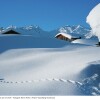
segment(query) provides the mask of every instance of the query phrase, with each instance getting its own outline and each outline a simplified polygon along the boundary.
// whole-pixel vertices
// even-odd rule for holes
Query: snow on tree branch
[[[100,43],[100,2],[97,6],[92,9],[87,17],[87,18],[86,22],[89,24],[92,29],[92,34],[96,35],[98,38]]]

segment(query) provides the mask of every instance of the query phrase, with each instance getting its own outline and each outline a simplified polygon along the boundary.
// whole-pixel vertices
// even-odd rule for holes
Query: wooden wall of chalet
[[[56,38],[67,41],[71,41],[72,40],[68,38],[60,34],[61,35],[56,36]]]
[[[69,39],[69,38],[62,35],[63,34],[58,34],[60,35],[56,36],[56,38],[67,41],[71,42],[72,41],[79,39],[81,39],[81,37],[77,38],[73,38]]]

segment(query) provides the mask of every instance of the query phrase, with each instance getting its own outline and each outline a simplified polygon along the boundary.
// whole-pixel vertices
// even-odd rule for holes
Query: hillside
[[[62,41],[54,38],[37,37],[27,36],[11,35],[10,36],[6,35],[7,36],[0,36],[0,52],[3,52],[8,50],[11,49],[26,48],[58,48],[63,47],[68,44],[70,43],[66,41]]]
[[[47,33],[37,32],[33,32],[33,26],[31,30],[30,26],[28,29],[27,28],[23,29],[23,30],[22,34],[18,35],[4,34],[3,35],[1,31],[0,40],[0,86],[1,84],[0,91],[1,89],[0,95],[14,95],[32,96],[41,95],[55,95],[57,96],[62,95],[66,96],[67,95],[95,95],[100,94],[100,93],[97,93],[97,89],[99,91],[98,85],[100,81],[97,79],[93,80],[92,85],[89,85],[90,88],[88,90],[87,86],[89,82],[85,83],[84,79],[87,80],[87,79],[91,80],[91,77],[97,76],[100,78],[99,68],[100,62],[99,60],[100,56],[100,52],[99,48],[98,46],[97,48],[95,44],[99,41],[96,37],[88,38],[84,37],[91,31],[89,29],[88,32],[84,33],[81,34],[79,30],[78,29],[79,33],[69,33],[73,31],[70,29],[71,31],[67,34],[73,34],[82,35],[83,39],[73,41],[72,43],[54,38],[52,38],[53,34],[52,32],[52,36],[48,31],[49,36],[43,34],[47,34]],[[59,32],[63,32],[62,31],[66,33],[68,27],[65,28],[60,28]],[[15,28],[14,29],[18,31],[18,30],[19,29]],[[85,89],[88,92],[84,92]],[[29,31],[25,31],[26,29]],[[76,31],[75,28],[74,31]],[[94,88],[95,85],[95,90]]]
[[[0,90],[3,92],[0,92],[0,95],[86,95],[88,94],[84,94],[83,91],[80,91],[80,88],[78,88],[72,84],[67,81],[67,80],[80,81],[80,82],[85,78],[90,77],[95,74],[96,74],[100,75],[100,73],[97,71],[100,69],[98,65],[99,65],[100,51],[98,47],[89,46],[83,45],[74,44],[70,44],[65,47],[61,48],[42,48],[22,49],[17,49],[9,50],[5,52],[0,55],[0,77],[5,79],[1,81],[0,82],[0,86],[1,84]],[[92,95],[92,91],[91,93],[88,95]],[[96,64],[98,67],[95,68]]]

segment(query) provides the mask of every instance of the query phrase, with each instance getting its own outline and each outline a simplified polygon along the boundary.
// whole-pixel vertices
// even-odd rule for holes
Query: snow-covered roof
[[[0,32],[0,34],[3,34],[11,30],[15,31],[16,32],[21,33],[15,29],[9,29],[11,28],[4,30]]]
[[[54,37],[60,36],[58,35],[62,35],[69,38],[70,39],[73,37],[69,34],[65,33],[59,33]]]
[[[70,39],[73,38],[78,38],[82,36],[80,34],[70,33],[71,34],[65,33],[59,33],[54,37],[60,36],[58,35],[62,35]]]
[[[44,31],[38,27],[34,27],[30,26],[31,27],[25,27],[13,28],[14,27],[7,28],[1,31],[0,34],[1,35],[4,33],[9,31],[12,30],[16,32],[22,34],[20,35],[24,35],[27,36],[25,35],[29,36],[32,35],[30,36],[37,37],[45,37],[49,36],[46,31]]]

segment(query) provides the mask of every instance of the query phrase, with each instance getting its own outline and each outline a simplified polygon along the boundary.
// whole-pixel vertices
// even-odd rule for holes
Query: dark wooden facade
[[[69,38],[64,36],[61,34],[60,34],[56,36],[56,38],[67,41],[71,41],[70,40]]]

